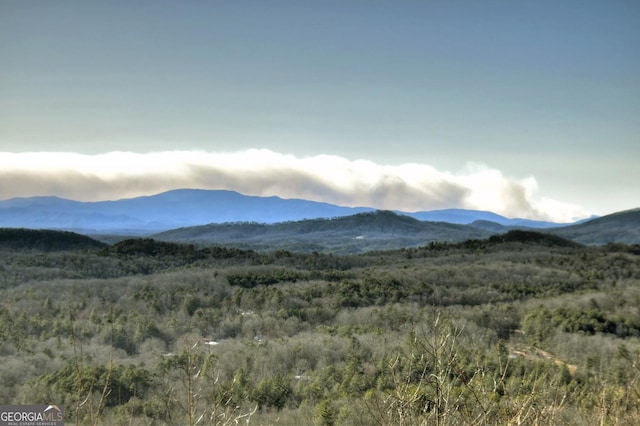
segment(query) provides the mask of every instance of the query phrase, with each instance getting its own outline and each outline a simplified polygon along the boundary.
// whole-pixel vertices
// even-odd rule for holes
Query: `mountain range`
[[[250,222],[269,224],[309,219],[334,218],[375,211],[369,207],[347,207],[300,199],[284,199],[274,196],[270,197],[248,196],[233,191],[180,189],[154,195],[111,201],[83,202],[54,197],[40,197],[18,198],[0,201],[0,227],[19,227],[37,229],[60,229],[80,232],[146,235],[177,228],[215,223]],[[523,219],[509,219],[491,212],[459,209],[412,212],[395,211],[396,213],[424,221],[468,224],[481,220],[505,226],[516,226],[536,228],[550,228],[561,224]]]
[[[17,198],[0,202],[0,228],[54,229],[71,231],[92,236],[106,242],[118,241],[127,236],[146,236],[157,240],[204,245],[223,245],[262,250],[283,250],[330,252],[338,254],[422,246],[434,242],[459,242],[486,238],[516,229],[532,229],[582,244],[604,244],[611,243],[640,244],[640,208],[571,224],[561,224],[520,219],[509,219],[491,212],[455,209],[418,212],[381,211],[366,207],[345,207],[299,199],[288,200],[277,197],[246,196],[233,191],[175,190],[156,195],[112,201],[81,202],[53,197]]]

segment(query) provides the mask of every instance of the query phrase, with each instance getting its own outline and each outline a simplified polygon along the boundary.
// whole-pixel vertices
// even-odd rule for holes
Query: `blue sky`
[[[347,204],[378,201],[382,208],[397,203],[423,209],[453,207],[492,209],[504,214],[559,219],[610,212],[640,206],[640,20],[640,3],[633,1],[207,1],[20,1],[0,3],[0,162],[0,198],[22,195],[60,195],[81,199],[129,196],[180,185],[235,189],[262,195],[309,196],[319,199],[344,185],[359,188],[325,200]],[[189,180],[175,171],[173,181],[157,186],[158,175],[123,171],[113,190],[91,193],[78,164],[110,160],[114,151],[130,152],[139,165],[160,159],[139,154],[182,152],[189,169],[194,157],[212,159],[209,167],[219,169],[218,156],[241,163],[250,161],[257,176],[261,170],[272,174],[276,157],[282,181],[249,187],[229,171],[210,180]],[[330,182],[327,177],[292,173],[314,161],[329,168],[326,172],[354,182]],[[398,186],[420,189],[423,203],[397,199]],[[32,166],[39,152],[52,152],[47,176]],[[431,197],[454,185],[462,195]],[[105,172],[90,177],[106,184],[115,180]],[[518,187],[517,197],[500,191],[501,185]],[[477,183],[490,174],[495,178],[481,191]],[[59,153],[85,155],[79,162]],[[58,170],[58,185],[46,185]],[[333,191],[309,189],[330,185]],[[354,195],[367,190],[370,197]],[[136,161],[123,162],[136,169]],[[364,161],[373,166],[361,170]]]

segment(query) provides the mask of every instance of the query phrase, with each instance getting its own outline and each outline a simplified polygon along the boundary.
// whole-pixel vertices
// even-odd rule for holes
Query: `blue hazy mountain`
[[[483,221],[501,225],[507,227],[549,228],[560,226],[558,223],[517,218],[507,218],[492,212],[485,211],[458,209],[444,209],[442,210],[425,211],[412,213],[406,213],[398,211],[398,213],[413,217],[422,221],[443,222],[459,224],[471,224],[478,221]]]
[[[54,197],[40,197],[16,198],[0,202],[0,227],[17,227],[77,230],[96,232],[121,232],[139,234],[157,232],[174,228],[214,223],[237,222],[249,222],[272,223],[313,218],[327,218],[351,215],[374,210],[370,208],[353,208],[299,199],[283,199],[279,197],[263,197],[243,195],[234,191],[181,189],[165,192],[160,194],[112,201],[81,202]]]
[[[55,197],[40,197],[16,198],[0,202],[0,227],[19,227],[39,229],[60,229],[99,233],[149,234],[176,228],[216,223],[239,222],[253,222],[269,224],[310,219],[340,217],[375,211],[368,207],[347,207],[300,199],[284,199],[274,196],[270,197],[248,196],[233,191],[181,189],[153,195],[112,201],[82,202]],[[507,227],[547,228],[558,224],[520,219],[509,219],[491,212],[455,209],[424,212],[395,212],[423,221],[444,222],[456,224],[470,224],[478,220]]]

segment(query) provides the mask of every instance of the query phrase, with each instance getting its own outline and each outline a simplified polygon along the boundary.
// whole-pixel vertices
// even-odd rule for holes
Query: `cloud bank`
[[[230,153],[216,153],[196,151],[170,151],[151,153],[114,152],[96,155],[68,153],[0,153],[0,199],[41,195],[52,195],[82,201],[117,199],[148,195],[179,188],[226,189],[249,195],[270,196],[276,195],[285,198],[300,198],[347,206],[363,206],[392,210],[415,211],[454,208],[485,210],[511,217],[568,222],[589,216],[590,212],[581,207],[541,196],[535,178],[530,176],[519,180],[506,177],[498,170],[482,165],[471,165],[457,173],[438,170],[431,166],[421,164],[383,165],[364,160],[349,160],[338,156],[324,155],[299,158],[266,150],[250,150]]]

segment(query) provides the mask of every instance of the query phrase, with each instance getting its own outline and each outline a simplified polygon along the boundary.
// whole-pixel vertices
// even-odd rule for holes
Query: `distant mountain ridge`
[[[497,235],[508,235],[524,241],[543,240],[549,243],[568,246],[572,244],[598,245],[610,243],[640,244],[640,208],[606,216],[583,223],[562,227],[533,230],[526,227],[507,227],[494,222],[476,221],[469,225],[426,221],[388,211],[369,212],[329,219],[312,219],[294,222],[285,222],[273,224],[243,223],[214,224],[176,229],[153,235],[154,239],[165,241],[206,245],[231,245],[246,249],[307,251],[330,252],[340,254],[424,246],[433,242],[457,243],[492,238]]]
[[[435,241],[460,242],[470,239],[488,238],[493,233],[470,226],[450,223],[422,221],[389,211],[374,211],[327,219],[321,218],[271,224],[247,223],[232,223],[214,224],[176,229],[156,234],[151,237],[163,241],[209,245],[235,246],[247,249],[271,250],[314,251],[341,254],[422,246]]]
[[[112,201],[82,202],[55,197],[40,197],[18,198],[0,201],[0,227],[8,227],[42,229],[58,229],[97,233],[119,233],[135,235],[146,235],[177,228],[217,223],[240,222],[253,222],[269,224],[309,219],[334,218],[375,211],[369,207],[347,207],[300,199],[284,199],[275,196],[265,197],[243,195],[234,191],[219,190],[180,189],[153,195]],[[523,219],[509,219],[491,212],[455,209],[419,212],[395,212],[423,221],[443,222],[457,224],[470,224],[475,221],[489,221],[500,225],[536,228],[550,228],[561,224]]]
[[[547,221],[541,221],[518,218],[507,218],[492,212],[486,211],[459,209],[444,209],[442,210],[424,211],[411,213],[395,211],[400,214],[410,216],[422,221],[445,222],[459,224],[471,224],[478,221],[483,221],[495,223],[507,227],[514,227],[545,228],[551,228],[566,225]]]

